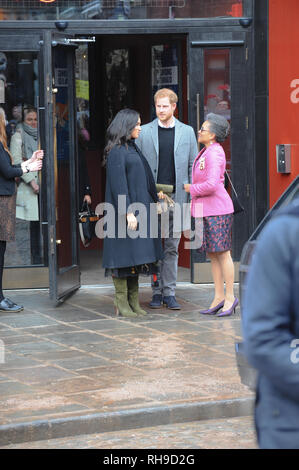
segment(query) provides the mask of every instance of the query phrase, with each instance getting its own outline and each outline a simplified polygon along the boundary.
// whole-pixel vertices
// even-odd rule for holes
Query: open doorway
[[[158,88],[166,87],[171,88],[177,93],[179,100],[176,117],[184,123],[188,123],[187,62],[187,46],[186,35],[135,35],[103,36],[97,35],[95,43],[79,46],[76,53],[76,91],[79,159],[79,175],[85,172],[87,176],[80,181],[79,209],[82,205],[84,194],[84,186],[89,185],[91,189],[92,208],[95,209],[98,204],[104,201],[105,193],[105,168],[102,160],[105,143],[105,132],[112,119],[119,110],[128,107],[140,112],[142,123],[146,124],[155,118],[155,111],[153,103],[153,97]],[[81,284],[88,285],[111,284],[111,278],[106,278],[102,266],[102,257],[103,241],[97,238],[86,248],[80,243]],[[179,250],[179,268],[178,281],[190,282],[190,251],[184,249],[184,241],[182,239]]]

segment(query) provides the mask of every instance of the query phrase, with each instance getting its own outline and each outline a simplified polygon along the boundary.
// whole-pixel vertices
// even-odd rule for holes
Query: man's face
[[[165,122],[169,121],[173,116],[174,112],[176,108],[176,103],[171,104],[168,97],[163,97],[165,98],[159,98],[157,99],[155,104],[156,110],[156,114],[158,118],[162,123]]]

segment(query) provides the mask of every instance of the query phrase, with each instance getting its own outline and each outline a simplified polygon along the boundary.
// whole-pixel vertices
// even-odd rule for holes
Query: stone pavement
[[[235,342],[241,340],[240,312],[229,318],[208,317],[198,314],[198,310],[207,306],[212,299],[212,286],[180,283],[177,289],[177,298],[182,305],[182,311],[151,310],[146,307],[151,297],[150,287],[143,284],[141,288],[141,304],[150,314],[134,319],[115,317],[113,303],[113,288],[82,288],[58,307],[54,308],[49,300],[47,291],[17,291],[6,294],[15,301],[24,303],[25,311],[15,314],[0,313],[0,337],[5,356],[0,365],[0,446],[21,442],[27,442],[78,435],[171,424],[197,420],[228,418],[249,415],[252,409],[253,393],[240,382],[234,351]]]

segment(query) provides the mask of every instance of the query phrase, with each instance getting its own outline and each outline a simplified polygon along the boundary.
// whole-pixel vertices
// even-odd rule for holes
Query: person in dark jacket
[[[243,321],[243,331],[245,351],[249,361],[258,371],[255,417],[257,436],[260,448],[265,449],[287,449],[294,448],[299,449],[299,353],[299,262],[298,249],[299,231],[299,198],[297,197],[290,205],[278,212],[267,224],[259,237],[247,278],[246,287],[242,311]]]
[[[104,239],[103,266],[106,270],[106,274],[112,274],[116,294],[115,299],[116,313],[129,317],[147,314],[141,309],[138,298],[138,274],[155,274],[158,268],[157,263],[162,258],[162,250],[161,239],[157,230],[158,222],[156,203],[158,199],[155,183],[149,165],[134,141],[139,135],[141,128],[140,116],[135,110],[125,109],[116,114],[107,131],[107,143],[105,151],[107,169],[106,190],[105,202],[107,206],[107,215],[113,207],[113,215],[107,218],[107,232],[108,236]],[[114,233],[108,233],[112,227]]]
[[[2,289],[2,282],[4,262],[4,258],[6,247],[6,241],[14,241],[15,235],[16,203],[16,185],[15,178],[20,177],[27,172],[39,171],[42,167],[43,150],[39,150],[35,151],[30,159],[23,162],[18,167],[12,165],[12,159],[7,146],[7,141],[5,125],[5,116],[0,111],[0,311],[4,311],[17,312],[22,310],[23,306],[17,305],[9,299],[4,297]]]

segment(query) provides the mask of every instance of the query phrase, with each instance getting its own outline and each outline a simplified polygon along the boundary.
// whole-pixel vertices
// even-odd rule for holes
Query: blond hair
[[[155,93],[154,98],[155,104],[157,100],[158,99],[167,97],[168,98],[169,98],[170,103],[173,104],[178,102],[178,97],[176,93],[172,90],[167,88],[164,88],[159,90]]]
[[[9,155],[11,160],[12,160],[12,158],[7,145],[6,125],[5,118],[5,112],[2,107],[1,109],[0,107],[0,141],[2,144],[5,150]]]

